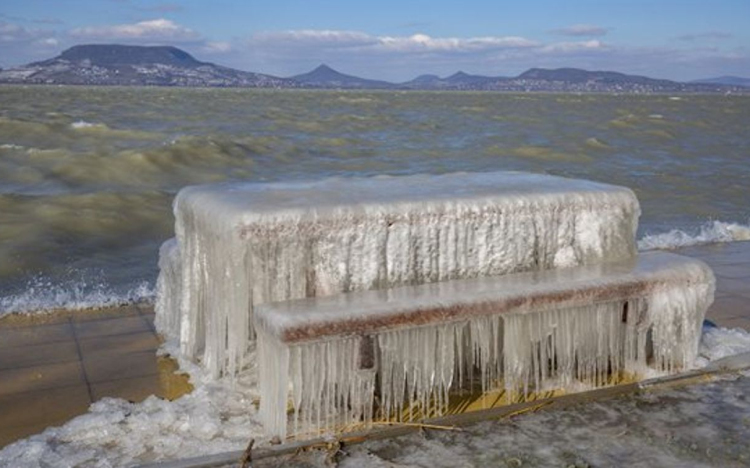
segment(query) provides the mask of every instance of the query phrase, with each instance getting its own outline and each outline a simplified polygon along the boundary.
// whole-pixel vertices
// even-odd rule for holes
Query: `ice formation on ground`
[[[750,409],[750,371],[739,375],[728,376],[716,382],[625,396],[610,400],[583,404],[559,410],[538,412],[508,419],[481,423],[455,431],[434,431],[397,438],[370,442],[349,448],[338,464],[343,468],[372,468],[486,466],[505,467],[652,467],[675,468],[743,467],[750,465],[750,425],[746,422]]]
[[[504,274],[519,271],[586,264],[628,258],[635,254],[634,235],[640,210],[636,197],[629,189],[599,183],[526,173],[447,174],[449,175],[336,179],[304,183],[246,183],[188,187],[180,191],[175,201],[176,233],[182,266],[181,285],[164,288],[179,294],[179,314],[181,352],[188,357],[199,360],[215,376],[234,372],[242,366],[247,343],[253,339],[252,310],[255,304],[353,291]]]
[[[557,270],[519,273],[499,277],[447,282],[265,304],[256,309],[261,395],[260,416],[271,435],[287,436],[287,393],[294,404],[294,432],[326,430],[358,423],[368,424],[373,420],[376,380],[378,387],[380,418],[399,421],[404,410],[417,406],[422,414],[440,415],[447,407],[449,393],[460,389],[483,392],[497,390],[499,381],[508,395],[525,394],[532,390],[567,389],[578,386],[598,387],[612,382],[610,376],[633,375],[643,377],[650,372],[672,372],[691,368],[695,360],[703,319],[713,299],[714,279],[711,269],[701,261],[668,253],[656,252],[641,255],[638,260]],[[467,377],[476,371],[482,388],[475,388]],[[370,365],[361,365],[365,353]],[[653,357],[647,365],[648,347]]]
[[[740,451],[747,449],[746,436],[735,431],[746,426],[734,422],[737,416],[745,417],[750,409],[744,395],[750,391],[750,376],[740,377],[741,388],[721,381],[714,384],[696,385],[677,392],[691,397],[676,405],[669,392],[663,396],[626,398],[560,411],[545,412],[503,423],[484,423],[467,429],[470,439],[441,448],[445,441],[432,444],[411,437],[354,448],[348,466],[360,466],[361,462],[380,467],[385,463],[452,466],[463,463],[464,457],[485,454],[489,458],[473,460],[478,464],[507,461],[514,457],[525,460],[541,457],[540,462],[566,460],[575,452],[585,457],[633,457],[646,442],[648,466],[670,466],[652,460],[672,460],[672,466],[685,466],[685,459],[663,450],[663,442],[678,444],[685,456],[706,456],[679,441],[689,438],[677,434],[674,429],[690,430],[702,451],[713,450],[717,457],[726,456],[727,450]],[[254,402],[258,399],[257,373],[251,367],[237,377],[214,380],[200,368],[186,361],[180,361],[181,369],[190,372],[195,391],[171,402],[152,397],[136,405],[121,399],[106,398],[92,405],[89,411],[59,427],[54,427],[0,449],[0,466],[17,468],[66,467],[111,467],[130,466],[157,460],[171,460],[244,449],[250,438],[256,438],[259,446],[265,444]],[[708,340],[706,329],[701,347],[701,356],[709,360],[724,354],[729,347],[738,352],[750,352],[750,332],[714,328]],[[651,431],[645,440],[638,440],[639,431],[633,427],[641,427]],[[379,448],[400,447],[402,451],[387,455]],[[671,422],[681,415],[690,415],[689,423]],[[164,352],[176,352],[176,342],[168,342]],[[637,398],[656,402],[644,409]],[[379,453],[391,462],[373,456],[371,452]],[[609,465],[613,463],[594,463],[589,459],[592,466]],[[619,417],[601,419],[598,415]]]

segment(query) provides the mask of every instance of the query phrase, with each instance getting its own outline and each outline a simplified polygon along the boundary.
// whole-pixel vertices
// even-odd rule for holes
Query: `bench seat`
[[[287,429],[287,404],[290,400],[295,411],[294,420],[306,427],[329,429],[345,424],[377,418],[376,409],[385,419],[416,403],[435,414],[444,406],[451,391],[480,383],[482,392],[499,387],[509,393],[554,386],[567,389],[573,381],[596,386],[605,384],[612,374],[637,374],[691,367],[694,361],[704,315],[713,298],[714,280],[711,270],[701,261],[664,252],[650,252],[624,261],[402,287],[261,304],[256,307],[254,320],[258,336],[262,419],[270,434],[285,436]],[[478,370],[479,376],[473,383],[469,377]]]

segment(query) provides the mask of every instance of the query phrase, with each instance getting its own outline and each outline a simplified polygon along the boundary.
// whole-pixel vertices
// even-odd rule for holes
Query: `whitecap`
[[[698,367],[703,367],[712,361],[739,354],[750,352],[750,332],[740,328],[735,328],[731,329],[709,326],[704,327],[701,339],[698,359],[696,363]]]
[[[647,234],[638,241],[638,248],[642,251],[657,249],[671,249],[695,245],[750,240],[750,225],[744,225],[737,223],[733,223],[718,221],[715,221],[702,225],[698,230],[690,233],[680,229],[674,229],[664,233],[656,234]]]
[[[109,307],[143,301],[152,301],[155,297],[155,291],[152,285],[145,281],[134,287],[124,292],[117,292],[105,283],[89,283],[81,281],[72,284],[60,285],[44,278],[34,278],[27,285],[24,291],[17,294],[0,297],[0,317],[10,314],[27,314],[60,310],[80,310],[94,308]]]
[[[106,125],[102,123],[93,123],[82,120],[78,120],[70,124],[71,128],[78,130],[84,129],[97,128],[106,128]]]

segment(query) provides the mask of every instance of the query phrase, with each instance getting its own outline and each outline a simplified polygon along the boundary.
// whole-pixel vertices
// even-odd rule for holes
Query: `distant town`
[[[471,75],[460,71],[444,78],[434,75],[421,75],[410,81],[398,83],[368,79],[345,74],[324,65],[304,74],[283,78],[260,73],[243,71],[197,60],[187,52],[172,46],[142,46],[95,44],[75,46],[50,59],[0,71],[0,84],[87,85],[275,88],[423,90],[449,90],[516,92],[630,93],[636,94],[685,93],[750,94],[750,79],[730,76],[689,82],[680,82],[608,71],[590,71],[573,68],[547,69],[533,68],[515,77]]]

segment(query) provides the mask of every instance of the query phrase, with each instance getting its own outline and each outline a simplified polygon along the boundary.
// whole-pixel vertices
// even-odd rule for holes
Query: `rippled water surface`
[[[103,300],[113,295],[147,295],[156,275],[157,248],[173,231],[171,200],[182,185],[229,180],[275,180],[357,175],[463,171],[523,170],[590,179],[633,187],[643,204],[639,236],[679,229],[692,232],[711,220],[747,224],[750,213],[750,97],[722,96],[636,96],[415,92],[346,92],[203,89],[42,87],[0,87],[0,254],[0,310],[31,308],[78,297]]]

